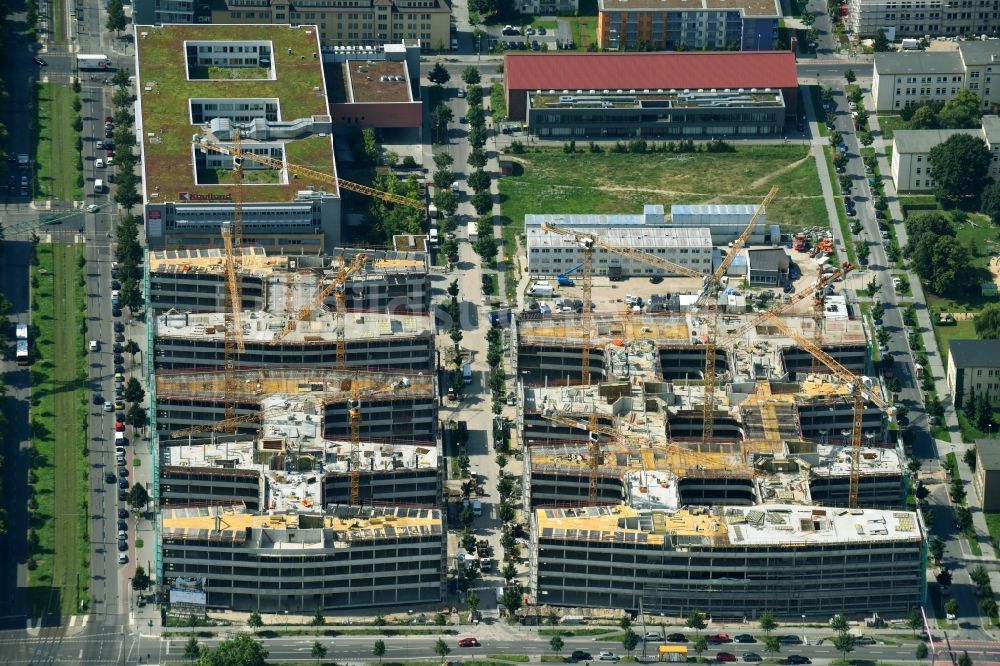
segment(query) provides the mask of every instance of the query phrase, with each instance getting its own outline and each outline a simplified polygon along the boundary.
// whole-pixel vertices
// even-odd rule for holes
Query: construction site
[[[429,308],[430,290],[426,255],[393,252],[344,250],[323,256],[269,255],[259,248],[241,248],[239,266],[235,270],[241,294],[240,330],[244,347],[235,363],[240,367],[334,366],[342,349],[345,368],[430,372],[434,366],[433,320]],[[219,250],[160,251],[150,255],[150,292],[154,318],[154,367],[159,371],[221,368],[225,358],[226,300],[228,292],[224,254]]]
[[[434,445],[438,438],[437,417],[438,394],[434,375],[355,372],[316,368],[265,368],[254,370],[237,370],[232,374],[236,389],[227,391],[225,371],[158,373],[155,378],[157,427],[162,441],[180,431],[189,437],[211,438],[214,431],[250,432],[257,430],[266,402],[271,400],[302,401],[301,411],[321,426],[321,437],[332,440],[343,439],[350,435],[352,407],[359,403],[359,434],[365,440],[377,442],[398,440],[402,442]]]
[[[727,274],[774,194],[773,190],[711,271],[701,275],[660,255],[606,241],[596,233],[543,224],[542,229],[576,244],[582,265],[578,276],[584,306],[571,314],[515,317],[516,353],[512,354],[519,383],[517,427],[524,458],[522,502],[531,524],[530,583],[539,603],[575,607],[623,608],[683,617],[697,609],[719,619],[750,620],[769,610],[780,617],[828,617],[834,613],[902,613],[924,601],[927,536],[917,514],[906,510],[910,483],[896,435],[895,407],[873,368],[865,326],[834,285],[855,267],[833,262],[829,240],[816,247],[816,279],[755,312],[739,301],[740,291],[727,287]],[[617,314],[591,308],[593,265],[597,251],[653,267],[661,275],[701,276],[701,289],[676,295],[673,307],[642,309],[640,300],[629,296]]]

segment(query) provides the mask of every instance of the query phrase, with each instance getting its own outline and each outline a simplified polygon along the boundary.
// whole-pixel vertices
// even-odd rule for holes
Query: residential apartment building
[[[933,36],[956,37],[967,35],[995,34],[1000,28],[1000,14],[992,3],[983,1],[975,2],[968,0],[848,0],[848,13],[845,21],[849,30],[859,36],[870,37],[878,30],[889,28],[895,29],[895,38]]]
[[[978,396],[987,395],[994,406],[1000,406],[1000,340],[986,340],[954,339],[949,341],[949,352],[946,375],[955,408],[963,408],[968,395],[973,392]]]
[[[576,13],[579,9],[579,0],[512,0],[514,10],[519,13],[523,14],[536,16],[551,15],[567,15]]]
[[[636,508],[628,505],[538,509],[532,513],[531,540],[537,551],[530,558],[530,586],[547,605],[595,607],[685,617],[695,610],[732,621],[757,619],[765,611],[784,619],[816,618],[824,621],[834,614],[867,615],[874,611],[903,615],[925,602],[926,536],[917,513],[866,509],[848,511],[809,505],[767,503],[753,506],[684,507],[676,511]]]
[[[991,513],[1000,512],[1000,440],[990,439],[975,440],[976,464],[974,472],[974,483],[982,505],[983,511]]]
[[[162,570],[157,579],[169,588],[179,579],[200,579],[208,608],[240,611],[285,612],[308,615],[317,611],[436,603],[443,599],[447,565],[444,518],[438,508],[366,507],[334,505],[321,511],[302,509],[256,513],[238,507],[214,506],[161,510],[159,532],[162,539]]]
[[[930,172],[929,155],[931,150],[952,136],[962,134],[973,136],[983,140],[993,156],[989,168],[989,176],[995,181],[1000,179],[1000,116],[983,116],[981,129],[939,130],[898,130],[894,132],[891,168],[891,173],[896,190],[900,192],[933,190],[935,184]]]
[[[722,50],[767,51],[777,48],[778,22],[782,14],[779,0],[695,0],[598,0],[598,47],[612,50],[644,47],[654,50]]]
[[[288,0],[212,0],[211,21],[218,24],[245,23],[284,23],[314,25],[319,29],[319,41],[324,46],[382,45],[403,40],[419,40],[423,50],[445,50],[450,44],[450,28],[451,8],[447,0],[297,0],[293,3]]]
[[[977,93],[985,110],[990,110],[1000,103],[1000,85],[992,80],[1000,75],[1000,40],[979,41],[960,41],[956,51],[907,51],[880,53],[875,54],[872,84],[872,94],[875,104],[875,111],[881,113],[897,113],[908,106],[916,106],[929,101],[947,102],[963,87]]]

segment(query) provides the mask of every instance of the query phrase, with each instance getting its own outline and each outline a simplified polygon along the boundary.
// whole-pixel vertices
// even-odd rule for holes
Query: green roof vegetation
[[[279,100],[280,120],[287,120],[329,115],[321,60],[312,58],[319,50],[317,35],[311,27],[270,26],[263,39],[258,25],[169,25],[136,27],[139,60],[138,89],[141,105],[146,189],[151,201],[174,201],[180,192],[226,195],[231,193],[229,179],[221,178],[219,185],[196,185],[193,169],[192,136],[199,132],[199,127],[191,124],[189,102],[193,98],[275,98]],[[237,78],[227,79],[189,79],[185,53],[185,41],[270,41],[275,78],[268,80]],[[331,137],[314,137],[284,143],[287,161],[331,175],[335,169]],[[311,185],[331,191],[336,188],[323,183],[294,178],[287,184],[254,184],[269,181],[264,175],[255,174],[242,194],[246,201],[289,201],[295,192]],[[266,71],[260,68],[212,68],[209,75],[224,74],[259,77]]]

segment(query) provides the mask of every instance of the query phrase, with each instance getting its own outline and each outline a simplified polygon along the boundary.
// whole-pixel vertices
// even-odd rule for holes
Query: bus
[[[658,660],[662,662],[687,662],[688,648],[684,645],[666,644],[659,646],[658,653]]]

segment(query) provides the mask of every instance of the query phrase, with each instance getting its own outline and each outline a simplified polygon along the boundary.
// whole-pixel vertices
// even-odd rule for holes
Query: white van
[[[103,159],[101,158],[96,158],[95,163],[95,167],[98,168],[104,168],[105,164]]]
[[[91,352],[95,352],[99,351],[99,342],[96,340],[90,340],[89,343],[89,351]]]
[[[437,245],[439,241],[438,231],[435,227],[429,230],[429,242],[433,245]]]
[[[104,193],[105,189],[104,182],[102,179],[96,179],[94,186],[94,194],[100,194]]]

